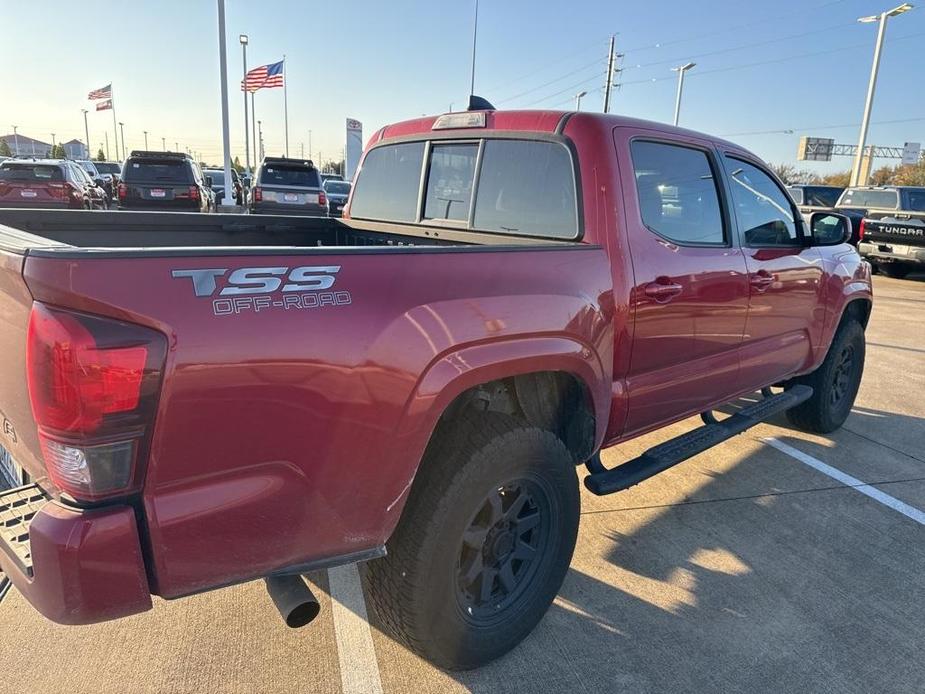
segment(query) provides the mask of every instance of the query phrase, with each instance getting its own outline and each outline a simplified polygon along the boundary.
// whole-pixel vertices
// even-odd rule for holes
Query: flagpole
[[[120,160],[119,157],[119,150],[118,131],[116,115],[114,104],[113,90],[110,87],[110,99],[114,130],[115,146],[116,160]],[[125,152],[123,150],[123,160],[125,156]]]
[[[288,110],[287,87],[288,83],[286,65],[285,67],[286,57],[284,53],[283,58],[283,75],[284,97],[284,117],[285,139],[285,147],[286,157],[289,158],[289,142],[288,119]]]

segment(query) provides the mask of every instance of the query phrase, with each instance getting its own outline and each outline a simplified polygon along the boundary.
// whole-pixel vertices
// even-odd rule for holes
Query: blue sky
[[[771,162],[794,161],[800,134],[837,138],[837,142],[856,143],[877,26],[857,23],[855,18],[891,8],[898,0],[782,0],[772,3],[725,0],[622,2],[610,0],[573,0],[568,4],[522,0],[481,0],[475,90],[502,108],[531,107],[570,108],[578,91],[587,90],[582,107],[600,110],[608,36],[616,32],[618,50],[626,54],[611,112],[662,121],[672,118],[676,81],[670,66],[696,61],[686,80],[681,125],[737,140]],[[83,138],[82,114],[88,90],[113,82],[118,119],[124,121],[128,149],[144,146],[142,130],[149,130],[149,146],[160,146],[160,138],[200,151],[210,161],[218,161],[221,139],[216,3],[211,0],[169,0],[116,4],[95,0],[54,3],[13,0],[5,5],[0,57],[6,77],[0,109],[0,133],[17,124],[20,132],[43,140]],[[240,32],[250,35],[249,66],[288,58],[290,153],[308,152],[310,128],[314,157],[340,155],[346,116],[363,121],[365,138],[384,123],[461,107],[468,93],[473,1],[355,0],[351,3],[280,0],[226,0],[233,152],[243,156]],[[869,141],[886,146],[925,140],[925,78],[922,48],[925,43],[925,0],[919,8],[889,21]],[[259,91],[256,104],[269,154],[283,151],[283,93],[280,89]],[[113,128],[110,112],[89,113],[93,150]],[[828,164],[804,164],[817,171],[848,169],[851,161],[841,157]]]

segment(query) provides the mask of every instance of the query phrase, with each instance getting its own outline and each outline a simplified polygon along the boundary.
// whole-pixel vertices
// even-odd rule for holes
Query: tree
[[[235,156],[232,165],[233,167],[239,174],[244,172],[244,166],[240,162],[239,156]]]
[[[801,170],[790,164],[784,163],[770,165],[772,170],[786,185],[804,183],[808,183],[815,177],[811,173],[805,170]]]
[[[849,170],[844,172],[832,173],[815,178],[814,182],[826,185],[841,187],[847,187],[850,180],[850,174]]]
[[[893,177],[892,184],[896,185],[925,186],[925,158],[921,158],[917,164],[898,167]]]
[[[105,153],[104,152],[102,148],[99,148],[96,156],[96,160],[99,161],[106,161]]]
[[[12,156],[12,151],[8,143],[4,140],[0,140],[0,156],[6,156],[8,157]]]
[[[62,144],[55,144],[50,150],[48,156],[52,159],[63,159],[67,157],[66,151]]]

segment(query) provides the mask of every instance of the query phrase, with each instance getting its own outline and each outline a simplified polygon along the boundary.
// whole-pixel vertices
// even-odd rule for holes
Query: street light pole
[[[124,122],[119,122],[123,156],[126,157],[126,151],[124,137]]]
[[[580,107],[581,99],[583,96],[587,95],[587,91],[581,91],[575,95],[576,103],[576,111],[581,111]]]
[[[14,144],[16,152],[16,156],[20,155],[18,140],[18,134],[17,132],[18,126],[14,125],[12,126],[14,133]],[[83,112],[86,114],[86,111]]]
[[[262,159],[264,155],[263,148],[262,123],[261,119],[257,121],[258,133],[258,139],[254,146],[257,146],[259,142],[259,154],[258,159]]]
[[[87,118],[88,110],[86,109],[81,109],[84,117],[85,127],[85,139],[86,145],[85,150],[85,159],[91,159],[89,140],[88,122]]]
[[[144,135],[145,146],[145,150],[148,150],[148,131],[144,130],[146,131],[143,131]]]
[[[687,71],[696,66],[696,63],[691,62],[678,67],[672,68],[672,70],[678,72],[679,77],[678,82],[674,115],[673,124],[677,127],[679,120],[680,108],[683,89],[684,76]]]
[[[879,22],[878,30],[864,111],[859,138],[858,148],[852,170],[849,185],[854,186],[867,184],[867,173],[862,174],[862,165],[868,132],[873,100],[887,21],[889,17],[896,16],[914,8],[911,4],[905,3],[890,10],[875,15],[859,18],[857,22],[866,23]]]
[[[165,137],[162,137],[162,151],[166,151],[166,141]],[[124,151],[124,144],[123,146],[123,153]]]
[[[250,151],[250,138],[248,118],[248,111],[246,82],[247,74],[247,64],[246,51],[249,40],[247,34],[239,34],[239,41],[242,47],[243,63],[243,79],[244,81],[242,89],[244,102],[244,122],[245,142],[246,164],[246,175],[251,176]]]

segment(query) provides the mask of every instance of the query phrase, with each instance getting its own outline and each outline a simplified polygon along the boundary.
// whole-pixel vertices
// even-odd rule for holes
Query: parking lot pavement
[[[118,622],[82,628],[55,626],[38,617],[14,590],[0,606],[0,691],[145,692],[230,691],[393,692],[725,691],[920,692],[925,678],[925,528],[916,515],[925,513],[925,281],[875,278],[876,307],[869,328],[865,377],[855,410],[842,430],[823,438],[794,431],[780,419],[756,428],[625,493],[599,498],[583,492],[583,517],[575,557],[559,598],[535,632],[509,656],[475,672],[446,674],[430,666],[387,637],[371,614],[368,634],[349,571],[309,576],[322,603],[322,615],[307,628],[292,632],[281,623],[259,582],[169,603],[159,600],[152,612]],[[613,466],[665,438],[663,431],[605,452],[604,462]],[[679,433],[696,423],[690,420],[670,428]],[[864,486],[845,486],[849,476]]]

